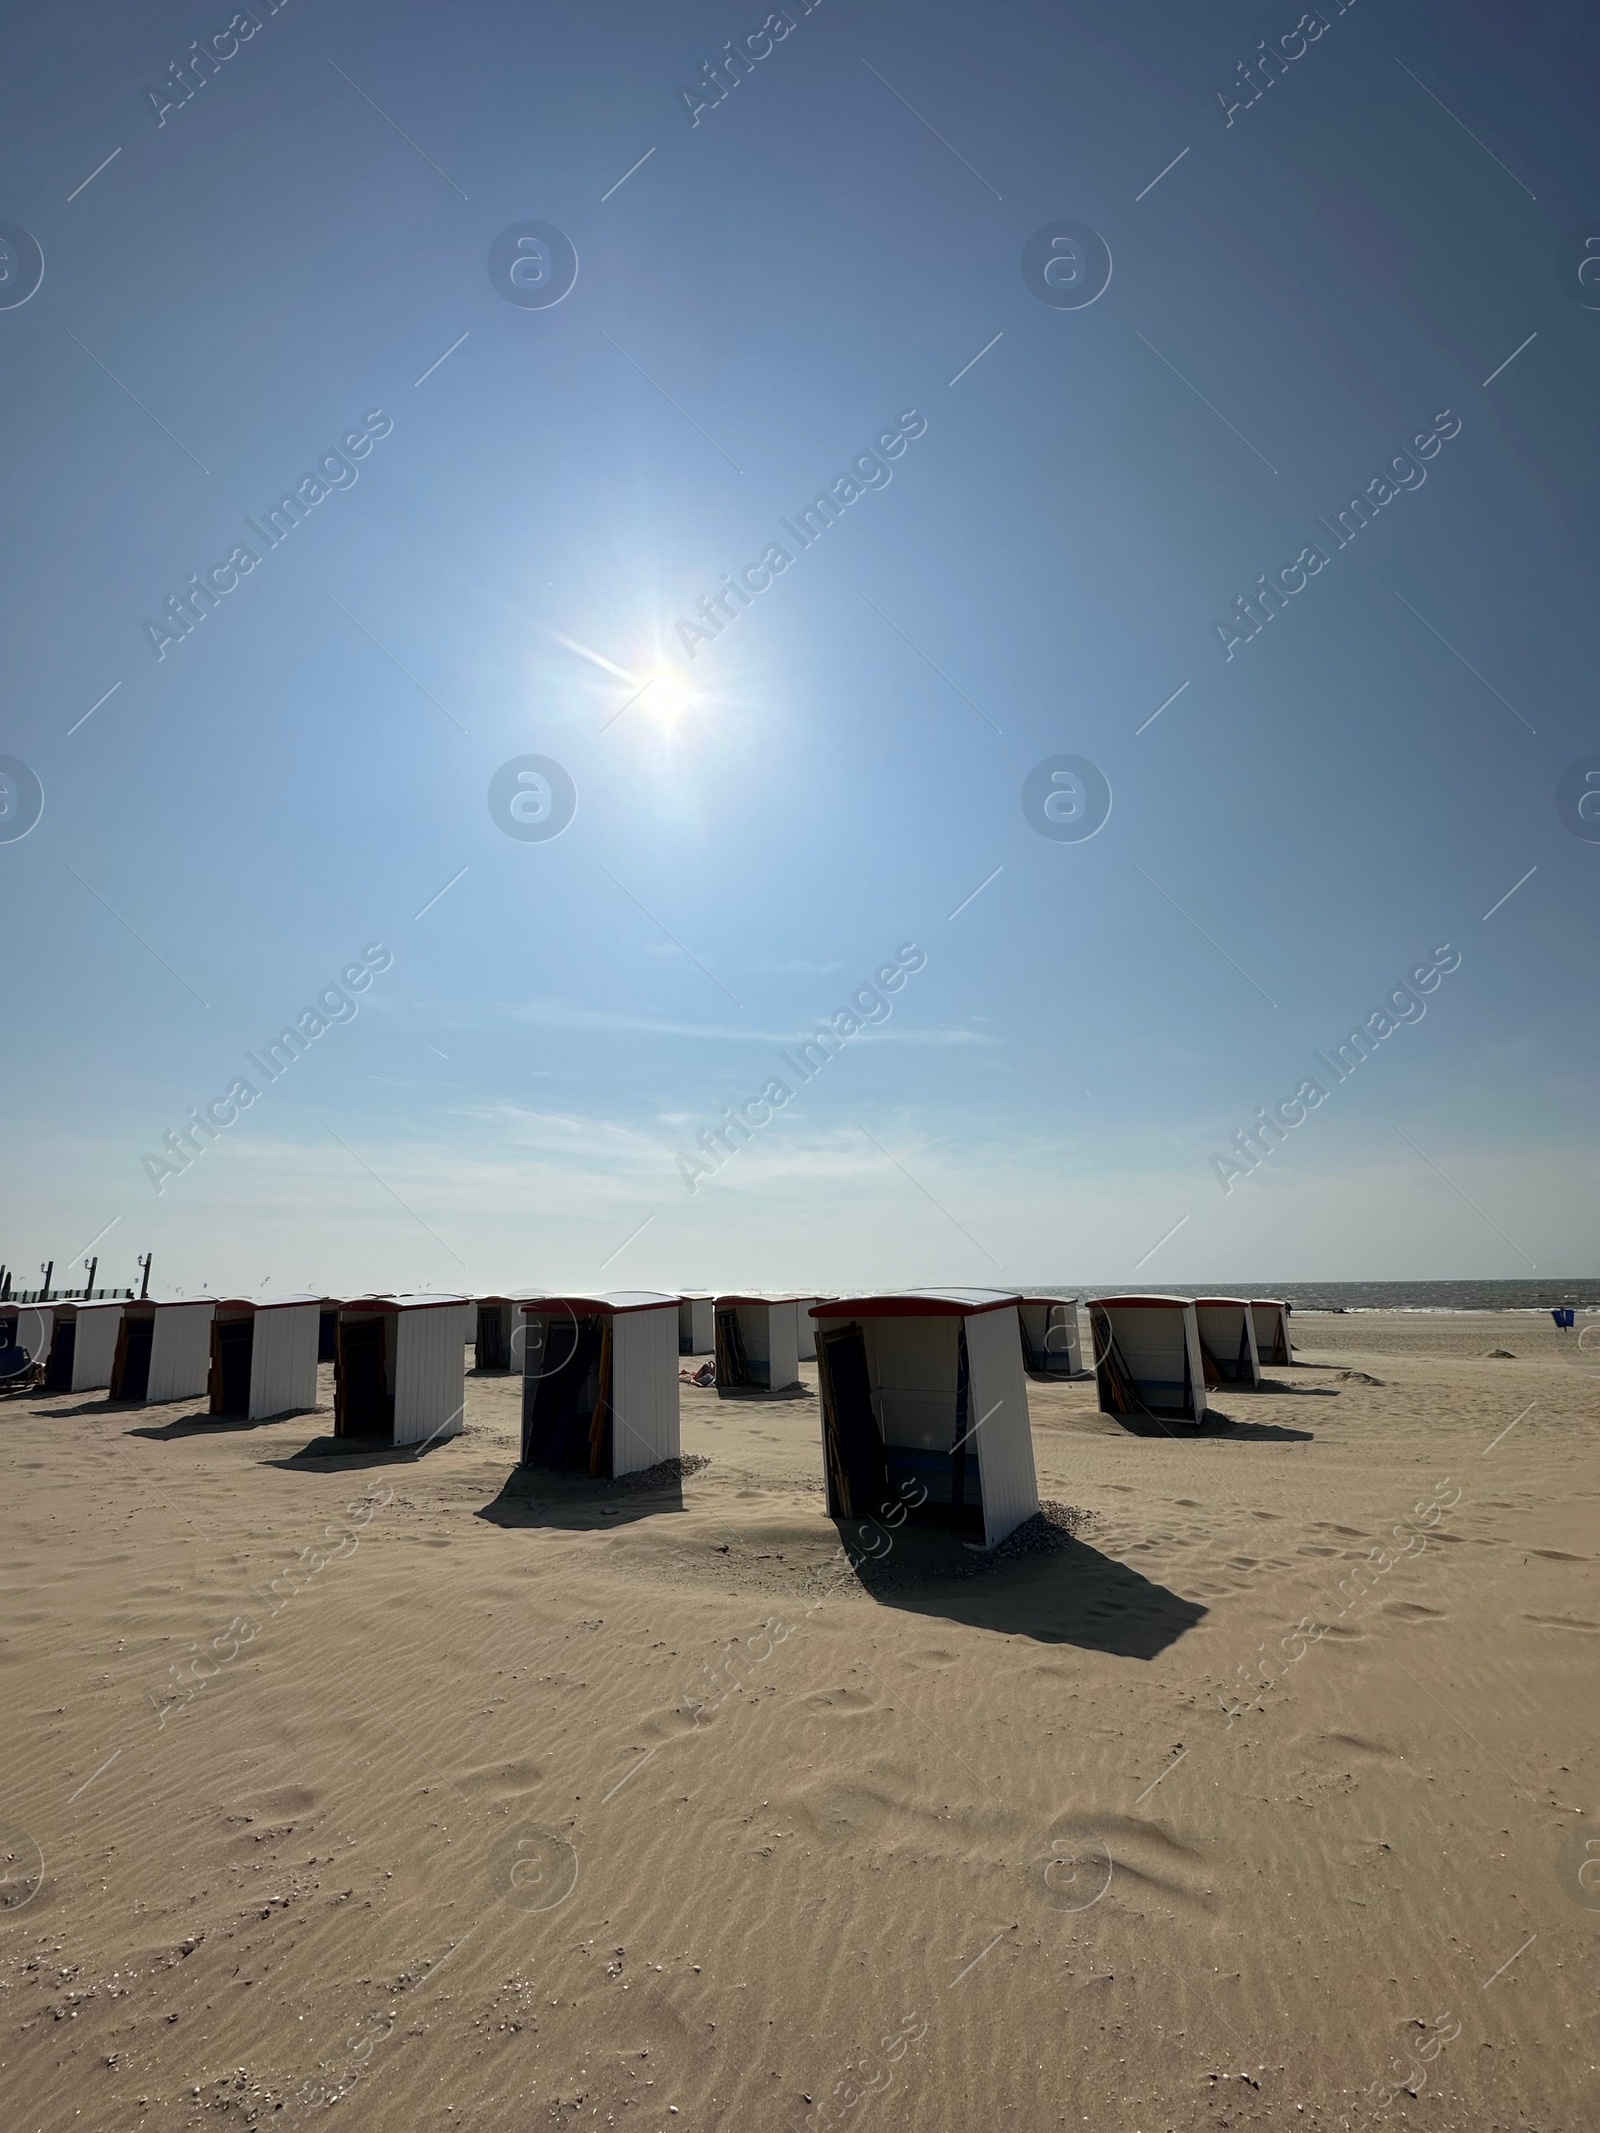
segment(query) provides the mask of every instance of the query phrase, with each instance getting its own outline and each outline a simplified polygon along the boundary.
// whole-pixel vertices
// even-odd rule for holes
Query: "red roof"
[[[813,1308],[809,1314],[812,1318],[877,1317],[968,1316],[1016,1306],[1026,1300],[1011,1292],[987,1290],[938,1290],[930,1289],[887,1294],[839,1297]]]

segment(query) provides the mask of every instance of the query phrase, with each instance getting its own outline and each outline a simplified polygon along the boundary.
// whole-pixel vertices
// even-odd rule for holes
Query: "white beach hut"
[[[812,1310],[824,1300],[814,1293],[796,1293],[793,1299],[797,1308],[797,1355],[799,1361],[814,1361],[816,1356],[815,1335],[815,1323],[811,1316]]]
[[[814,1307],[825,1472],[830,1516],[867,1519],[902,1504],[928,1504],[944,1511],[954,1528],[973,1527],[990,1549],[1040,1509],[1015,1295],[990,1291],[925,1290],[894,1294],[834,1298]]]
[[[1293,1362],[1289,1334],[1289,1305],[1283,1300],[1252,1299],[1249,1306],[1259,1361],[1263,1365],[1286,1366]]]
[[[316,1408],[321,1319],[326,1300],[317,1296],[293,1295],[283,1297],[218,1299],[211,1327],[209,1413],[257,1419]]]
[[[1072,1376],[1080,1374],[1082,1367],[1077,1298],[1023,1297],[1018,1308],[1024,1364],[1028,1371],[1042,1375]]]
[[[30,1362],[42,1365],[45,1373],[44,1389],[48,1391],[67,1391],[71,1389],[71,1372],[75,1340],[75,1307],[74,1312],[74,1336],[67,1344],[63,1369],[55,1370],[57,1313],[62,1308],[53,1304],[18,1305],[13,1303],[6,1306],[3,1315],[5,1323],[15,1322],[11,1338],[28,1354]]]
[[[43,1390],[48,1393],[65,1393],[74,1389],[78,1305],[71,1301],[19,1307],[17,1343],[30,1351],[31,1359],[42,1364],[44,1372]],[[99,1381],[102,1386],[109,1382],[109,1375]]]
[[[1253,1322],[1253,1307],[1248,1300],[1210,1297],[1193,1300],[1207,1387],[1231,1383],[1259,1387],[1261,1373]]]
[[[603,1478],[617,1478],[679,1457],[679,1297],[659,1292],[637,1291],[542,1297],[523,1306],[526,1329],[523,1370],[522,1465],[555,1467]]]
[[[524,1290],[483,1296],[477,1299],[474,1330],[475,1366],[479,1371],[521,1373],[523,1366],[523,1305],[537,1299],[542,1292]]]
[[[116,1307],[120,1314],[109,1382],[110,1399],[133,1402],[168,1402],[196,1397],[206,1391],[210,1372],[210,1330],[216,1302],[215,1298],[132,1299]]]
[[[459,1434],[463,1427],[466,1299],[425,1294],[365,1297],[340,1303],[337,1329],[335,1368],[335,1436],[377,1438],[397,1446],[423,1444]]]
[[[715,1343],[717,1391],[741,1387],[783,1391],[800,1384],[798,1306],[792,1298],[776,1299],[763,1295],[720,1295],[715,1300]]]
[[[37,1306],[20,1304],[9,1300],[0,1300],[0,1347],[9,1347],[18,1343],[18,1322],[25,1313],[31,1315],[35,1322],[27,1345],[31,1353],[48,1344],[49,1329],[47,1324],[41,1344],[37,1322],[40,1314]],[[46,1318],[52,1307],[46,1307]]]
[[[65,1376],[58,1385],[50,1385],[48,1375],[53,1343],[56,1312],[60,1307],[52,1303],[30,1304],[9,1300],[0,1306],[0,1348],[19,1350],[26,1359],[26,1367],[41,1366],[46,1372],[45,1390],[70,1390],[71,1347],[69,1343]]]
[[[713,1292],[685,1291],[679,1294],[679,1355],[696,1355],[713,1353],[715,1344]]]
[[[1158,1420],[1200,1424],[1207,1410],[1205,1373],[1195,1308],[1188,1299],[1159,1295],[1094,1298],[1088,1305],[1101,1411],[1121,1416],[1142,1412]]]
[[[67,1383],[58,1388],[75,1392],[110,1388],[125,1301],[118,1299],[81,1302],[72,1307],[74,1322],[68,1335]],[[52,1364],[55,1356],[54,1336],[51,1345]],[[47,1370],[46,1389],[52,1389]],[[58,1313],[65,1307],[55,1306]]]
[[[39,1325],[40,1315],[36,1307],[0,1302],[0,1389],[18,1384],[48,1353],[50,1327]],[[22,1325],[19,1338],[19,1323],[31,1319],[33,1323]]]

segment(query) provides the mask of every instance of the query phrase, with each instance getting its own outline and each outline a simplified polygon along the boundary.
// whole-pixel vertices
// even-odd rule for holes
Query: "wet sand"
[[[1600,1896],[1577,1879],[1596,1817],[1600,1355],[1531,1317],[1295,1314],[1297,1362],[1199,1436],[1140,1435],[1097,1413],[1092,1383],[1029,1384],[1042,1495],[1081,1513],[1076,1540],[995,1568],[941,1535],[899,1532],[883,1559],[851,1569],[823,1505],[815,1393],[732,1401],[684,1387],[684,1454],[711,1462],[678,1485],[636,1492],[515,1475],[516,1383],[469,1377],[466,1436],[426,1452],[325,1456],[332,1413],[248,1426],[70,1396],[0,1404],[5,1504],[0,1940],[0,2121],[24,2129],[343,2124],[352,2127],[1038,2127],[1579,2128],[1598,2120]]]

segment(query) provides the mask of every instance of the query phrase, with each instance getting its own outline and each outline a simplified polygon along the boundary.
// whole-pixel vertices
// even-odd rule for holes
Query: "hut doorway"
[[[567,1352],[546,1364],[540,1376],[525,1378],[522,1464],[554,1467],[595,1476],[610,1476],[613,1470],[612,1331],[610,1315],[574,1315],[569,1335],[552,1327],[547,1346]]]
[[[69,1391],[72,1385],[76,1340],[76,1321],[58,1317],[55,1322],[47,1363],[43,1390],[52,1393]]]
[[[393,1442],[394,1396],[388,1388],[387,1330],[390,1314],[375,1313],[358,1317],[340,1317],[337,1328],[335,1434],[339,1436],[367,1436]]]
[[[829,1491],[838,1516],[868,1517],[878,1510],[887,1489],[884,1445],[874,1410],[865,1339],[857,1324],[821,1335],[816,1344]]]
[[[252,1314],[225,1319],[217,1316],[212,1324],[209,1412],[214,1415],[245,1416],[249,1412],[254,1339],[254,1318]]]
[[[137,1316],[125,1312],[119,1331],[110,1387],[110,1399],[141,1403],[147,1397],[155,1322],[154,1313],[148,1311]]]

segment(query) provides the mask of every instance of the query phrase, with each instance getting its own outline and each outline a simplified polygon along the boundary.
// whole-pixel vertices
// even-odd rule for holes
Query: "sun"
[[[694,699],[686,678],[676,669],[668,665],[661,665],[650,672],[640,698],[641,706],[659,722],[667,726],[675,725],[692,707]]]

